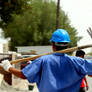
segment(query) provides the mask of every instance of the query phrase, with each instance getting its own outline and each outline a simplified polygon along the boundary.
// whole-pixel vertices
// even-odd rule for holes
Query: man
[[[82,81],[79,92],[86,92],[87,89],[88,91],[89,86],[88,88],[88,84],[87,81],[86,76],[85,76]],[[84,58],[85,54],[86,53],[82,50],[77,50],[76,52],[76,56],[79,57]],[[86,86],[86,91],[85,89]]]
[[[67,54],[61,53],[54,53],[54,54],[42,56],[39,58],[33,61],[32,62],[32,63],[28,65],[24,68],[21,70],[16,69],[10,65],[9,61],[3,61],[2,63],[2,67],[7,71],[23,79],[27,79],[30,83],[34,83],[34,81],[37,85],[39,90],[39,92],[78,92],[80,87],[81,82],[85,75],[87,74],[92,75],[92,61],[88,61],[81,58],[80,58],[73,56],[68,56]],[[66,49],[68,46],[69,41],[70,43],[70,39],[68,34],[66,30],[62,29],[57,29],[53,34],[51,39],[53,51],[61,50],[62,49]]]

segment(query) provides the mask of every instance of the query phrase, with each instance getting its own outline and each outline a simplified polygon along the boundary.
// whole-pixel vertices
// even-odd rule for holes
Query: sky
[[[78,47],[79,46],[90,44],[92,43],[92,40],[87,31],[87,30],[90,26],[92,29],[92,20],[91,22],[92,18],[92,0],[60,0],[60,5],[63,10],[64,10],[67,15],[68,13],[68,16],[71,22],[71,25],[77,29],[78,35],[78,36],[82,36],[83,37],[82,40],[81,39],[78,43]],[[84,51],[90,52],[90,49],[84,49]]]
[[[2,36],[2,30],[0,28],[0,44],[5,43],[7,43],[7,39],[3,39],[5,38]]]

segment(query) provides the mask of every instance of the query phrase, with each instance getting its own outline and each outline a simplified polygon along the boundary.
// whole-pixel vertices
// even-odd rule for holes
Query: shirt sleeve
[[[23,67],[22,72],[27,79],[30,83],[36,82],[37,83],[40,81],[42,68],[42,60],[39,58],[33,61],[32,62],[32,63],[28,65],[24,68]]]
[[[92,60],[87,60],[80,58],[75,58],[74,61],[75,66],[80,73],[84,75],[92,75]]]
[[[92,60],[84,60],[84,64],[82,65],[86,68],[84,68],[86,74],[88,75],[92,75]]]

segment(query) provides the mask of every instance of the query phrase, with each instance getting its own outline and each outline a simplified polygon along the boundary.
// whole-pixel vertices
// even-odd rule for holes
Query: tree
[[[8,26],[4,28],[4,36],[7,37],[11,37],[11,50],[14,50],[15,48],[15,46],[25,46],[42,45],[50,45],[50,42],[49,41],[51,37],[52,33],[52,32],[56,30],[56,6],[57,6],[55,2],[52,1],[48,2],[43,2],[43,0],[31,0],[30,3],[31,1],[30,5],[30,9],[29,9],[26,11],[21,15],[12,14],[13,20],[12,22],[7,25]],[[78,40],[76,29],[70,25],[70,22],[67,15],[66,15],[62,9],[60,11],[60,28],[64,28],[64,29],[68,30],[68,31],[73,42],[71,42],[70,46],[76,46],[79,39]]]
[[[60,16],[60,0],[57,0],[57,11],[56,16],[57,14],[56,19],[56,28],[57,30],[60,26],[60,20],[59,22]]]
[[[0,27],[6,26],[7,24],[13,20],[13,17],[10,15],[14,13],[16,14],[20,14],[24,12],[23,11],[29,7],[28,5],[28,1],[30,0],[0,0],[0,16],[1,20],[0,23]]]

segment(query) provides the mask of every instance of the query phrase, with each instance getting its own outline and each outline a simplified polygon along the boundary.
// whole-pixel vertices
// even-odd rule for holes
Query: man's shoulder
[[[39,58],[43,59],[48,58],[50,57],[53,57],[53,55],[51,54],[47,55],[44,55]]]

